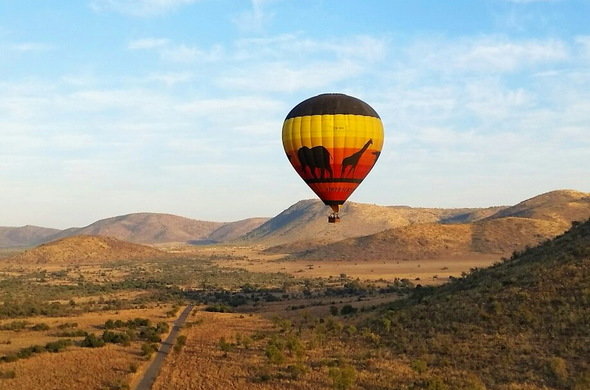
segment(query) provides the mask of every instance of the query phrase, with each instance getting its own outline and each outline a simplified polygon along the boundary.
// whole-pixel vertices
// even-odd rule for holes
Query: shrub
[[[274,344],[270,344],[266,347],[265,352],[265,354],[271,364],[280,364],[284,362],[285,361],[285,357],[282,351]]]
[[[287,372],[291,380],[292,379],[298,379],[302,376],[307,372],[307,368],[304,364],[300,363],[298,363],[293,365],[289,365],[287,368]]]
[[[78,323],[74,322],[67,322],[62,324],[61,324],[56,327],[59,329],[61,329],[74,328],[78,326]]]
[[[13,370],[9,370],[7,371],[0,371],[0,379],[11,379],[16,377],[15,371]]]
[[[150,358],[154,352],[157,352],[158,348],[156,344],[152,343],[144,343],[146,344],[142,344],[141,348],[142,352],[142,355],[147,358]]]
[[[7,363],[16,361],[19,359],[17,355],[15,354],[9,354],[4,356],[0,359],[4,362],[8,362]]]
[[[181,335],[177,337],[176,344],[175,343],[174,349],[176,352],[180,352],[186,343],[186,337],[185,335]]]
[[[345,305],[341,308],[340,313],[342,315],[346,315],[353,314],[357,312],[357,309],[352,306],[353,305],[348,304],[346,305]]]
[[[167,333],[169,331],[169,327],[168,323],[164,322],[159,322],[156,326],[156,332],[159,334]]]
[[[225,353],[229,352],[233,349],[234,345],[226,341],[225,337],[221,337],[219,340],[219,349]]]
[[[416,372],[420,374],[424,373],[427,369],[427,364],[425,361],[421,360],[415,360],[411,362],[411,368]]]
[[[50,342],[45,345],[45,349],[49,352],[56,353],[61,351],[67,347],[67,346],[71,346],[74,342],[70,339],[65,339],[63,340],[59,340],[54,342]]]
[[[99,338],[94,334],[88,334],[85,338],[80,344],[80,346],[90,348],[94,348],[101,347],[105,345],[105,341]]]
[[[549,359],[548,364],[549,371],[551,375],[556,381],[559,384],[563,384],[567,382],[569,375],[568,376],[567,362],[563,358],[557,357],[553,357]]]
[[[114,332],[106,330],[105,329],[102,336],[102,340],[107,343],[114,343],[118,344],[129,345],[130,339],[129,335],[125,333]]]
[[[329,375],[332,380],[333,388],[339,390],[346,390],[352,387],[356,379],[356,370],[351,366],[346,366],[342,367],[331,367],[329,370]]]
[[[229,306],[221,304],[216,304],[218,305],[212,305],[208,306],[203,310],[210,312],[216,312],[227,313],[231,312],[231,308]]]
[[[42,331],[49,330],[50,328],[48,324],[44,323],[38,323],[31,327],[32,330],[37,331]]]

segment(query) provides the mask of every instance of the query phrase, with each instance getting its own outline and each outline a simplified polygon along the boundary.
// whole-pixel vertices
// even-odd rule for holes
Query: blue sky
[[[428,207],[488,206],[515,203],[548,190],[567,188],[590,192],[590,0],[383,1],[371,0],[88,0],[84,1],[0,0],[0,226],[36,225],[61,228],[86,225],[101,218],[141,211],[172,213],[202,220],[230,221],[255,216],[274,216],[298,200],[315,197],[285,159],[280,139],[282,121],[290,109],[301,100],[326,92],[343,92],[365,100],[382,116],[387,137],[379,163],[349,200],[368,203]]]

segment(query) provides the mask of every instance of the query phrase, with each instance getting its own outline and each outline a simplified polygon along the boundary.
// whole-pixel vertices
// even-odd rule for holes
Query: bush
[[[304,364],[300,363],[298,363],[293,365],[289,365],[287,368],[287,372],[290,378],[294,380],[298,379],[302,376],[307,372],[307,368]]]
[[[7,363],[16,361],[19,359],[17,355],[15,354],[10,354],[3,356],[1,359],[2,362],[7,362]]]
[[[231,312],[231,308],[229,306],[221,304],[216,304],[218,305],[212,305],[208,306],[203,310],[210,312],[216,312],[227,313]]]
[[[352,387],[356,379],[356,370],[351,366],[345,366],[340,368],[338,367],[333,367],[329,369],[329,375],[332,380],[333,388],[339,390],[346,390]]]
[[[49,325],[45,323],[39,323],[30,328],[34,331],[45,331],[50,329]]]
[[[11,379],[16,377],[15,371],[13,370],[9,370],[7,371],[0,371],[0,379]]]
[[[144,343],[146,344],[142,344],[141,348],[142,352],[142,355],[147,358],[150,358],[154,352],[157,352],[158,348],[156,344],[152,343]]]
[[[118,344],[129,345],[130,340],[130,336],[126,333],[114,332],[106,330],[105,329],[102,336],[102,340],[107,343],[113,343]]]
[[[179,335],[177,339],[174,348],[175,352],[180,352],[186,343],[186,336],[184,335]]]
[[[265,350],[265,354],[271,364],[280,364],[284,362],[285,361],[285,357],[282,351],[274,344],[269,344],[266,348]]]
[[[346,305],[345,305],[341,308],[340,313],[342,315],[346,315],[353,314],[357,312],[357,309],[352,306],[353,305],[348,304]]]
[[[74,342],[70,339],[63,339],[65,340],[60,340],[53,342],[47,343],[45,347],[45,349],[49,352],[56,353],[61,351],[67,347],[67,346],[71,346]]]
[[[567,362],[563,358],[557,357],[553,357],[549,359],[548,364],[549,371],[551,375],[555,380],[559,384],[565,384],[567,381],[569,376],[567,366]]]
[[[168,323],[164,322],[159,322],[156,326],[156,332],[159,334],[163,334],[168,332],[169,331],[169,327]]]
[[[426,372],[427,368],[427,364],[425,361],[421,360],[415,360],[411,362],[411,368],[416,372],[420,374]]]
[[[28,321],[13,321],[6,324],[0,326],[0,330],[4,330],[17,331],[23,330],[28,325]]]
[[[53,335],[57,337],[85,337],[89,334],[86,331],[79,329],[76,330],[72,331],[65,331],[54,333]]]
[[[61,324],[56,327],[59,329],[61,329],[74,328],[78,326],[78,323],[74,322],[67,322],[62,324]]]
[[[219,346],[220,350],[226,353],[231,351],[231,349],[232,351],[234,346],[233,344],[226,341],[225,337],[221,337],[219,340]]]
[[[99,338],[94,334],[88,334],[85,338],[81,343],[80,346],[83,347],[92,348],[96,348],[101,347],[105,345],[105,341]]]

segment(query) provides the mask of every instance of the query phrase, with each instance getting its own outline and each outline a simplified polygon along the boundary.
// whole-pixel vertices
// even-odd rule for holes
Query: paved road
[[[179,331],[186,320],[194,305],[188,305],[176,320],[170,333],[166,339],[162,344],[155,358],[145,372],[141,380],[135,390],[150,390],[158,375],[161,367],[170,350],[174,344]]]

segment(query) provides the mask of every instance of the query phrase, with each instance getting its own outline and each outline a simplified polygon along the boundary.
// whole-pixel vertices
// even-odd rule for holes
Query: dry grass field
[[[217,389],[270,388],[253,386],[249,379],[253,376],[252,368],[260,364],[262,360],[254,349],[241,351],[236,359],[228,355],[219,348],[219,341],[223,336],[228,342],[235,340],[236,334],[249,335],[272,328],[272,322],[259,316],[228,313],[212,313],[195,311],[196,315],[189,318],[188,323],[196,321],[198,323],[183,330],[182,334],[187,336],[187,345],[179,352],[172,352],[165,363],[152,389],[156,390],[171,389]]]
[[[0,389],[20,390],[43,389],[108,389],[123,388],[127,384],[133,382],[147,364],[141,353],[141,342],[131,342],[128,346],[109,344],[99,348],[84,348],[73,345],[58,353],[43,352],[17,361],[0,363],[0,372],[14,371],[16,378],[0,380]],[[7,325],[15,321],[26,321],[27,325],[24,330],[0,330],[0,355],[6,355],[34,345],[42,345],[62,339],[56,336],[60,325],[76,323],[75,327],[65,329],[66,331],[79,330],[100,335],[104,329],[103,325],[108,319],[125,321],[137,318],[146,318],[155,323],[164,321],[170,324],[175,319],[165,315],[170,309],[170,304],[146,309],[139,309],[85,313],[74,317],[32,317],[0,321],[0,326]],[[41,331],[30,330],[34,324],[47,324],[49,329]],[[85,337],[68,337],[74,340],[81,340]]]
[[[473,268],[481,268],[489,266],[500,260],[500,256],[496,254],[476,254],[452,256],[433,259],[386,261],[375,260],[355,261],[295,259],[281,260],[284,255],[262,253],[259,248],[251,247],[225,247],[221,246],[199,249],[204,253],[216,255],[221,259],[214,262],[221,267],[231,267],[244,269],[253,272],[260,272],[273,273],[280,272],[289,274],[299,278],[340,278],[341,274],[346,274],[349,278],[373,281],[400,279],[408,279],[417,284],[428,285],[438,285],[448,281],[450,276],[459,277],[464,272],[468,272]],[[224,257],[224,254],[230,254],[234,257]]]
[[[16,373],[16,377],[12,379],[4,379],[0,381],[0,389],[11,390],[51,389],[59,390],[106,389],[118,388],[133,379],[134,374],[131,368],[133,364],[140,365],[145,363],[138,352],[139,347],[133,343],[127,347],[110,344],[104,347],[95,349],[72,347],[67,351],[58,353],[43,353],[24,360],[2,364],[1,368],[4,372],[12,370]]]
[[[160,307],[156,307],[145,309],[138,309],[84,313],[78,316],[72,317],[33,317],[5,320],[0,321],[0,326],[9,324],[15,321],[26,321],[27,325],[26,329],[17,331],[5,330],[0,330],[0,355],[17,351],[22,348],[37,344],[44,344],[48,342],[55,341],[60,338],[52,335],[58,331],[58,326],[67,323],[77,323],[75,330],[80,330],[90,332],[97,332],[102,331],[102,325],[109,319],[125,321],[136,318],[147,318],[153,322],[170,321],[172,320],[164,314],[170,309],[170,305],[163,305]],[[43,331],[35,331],[29,329],[36,324],[47,324],[50,329]],[[2,343],[10,340],[10,344]]]
[[[159,390],[197,389],[201,390],[292,389],[305,390],[328,389],[353,389],[357,388],[374,389],[390,389],[392,383],[412,383],[420,378],[420,372],[413,367],[414,363],[401,356],[393,356],[382,350],[375,352],[369,343],[354,346],[354,350],[342,340],[318,332],[300,338],[293,329],[281,330],[281,323],[273,320],[275,312],[271,311],[254,315],[198,312],[191,320],[194,324],[181,332],[187,337],[186,344],[182,350],[172,352],[165,363],[152,389]],[[306,323],[308,327],[313,324],[319,329],[317,319],[307,311],[291,317],[291,323]],[[286,351],[280,361],[269,354],[269,346],[275,342],[287,344]],[[348,379],[338,378],[338,372],[353,372]],[[295,340],[293,349],[289,351],[289,340]],[[343,386],[347,380],[351,384]],[[335,324],[342,324],[336,320]]]

